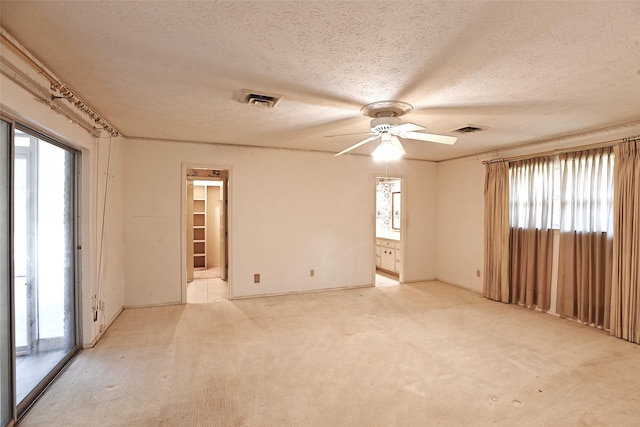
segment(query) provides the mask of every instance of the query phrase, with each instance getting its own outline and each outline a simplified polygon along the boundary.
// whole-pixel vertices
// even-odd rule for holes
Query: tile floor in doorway
[[[397,285],[399,284],[398,277],[390,274],[388,274],[379,270],[376,270],[376,274],[375,283],[376,286],[390,286]]]
[[[187,304],[197,304],[210,303],[227,300],[229,294],[228,283],[220,278],[219,268],[213,268],[205,270],[198,270],[194,271],[194,281],[187,283]]]

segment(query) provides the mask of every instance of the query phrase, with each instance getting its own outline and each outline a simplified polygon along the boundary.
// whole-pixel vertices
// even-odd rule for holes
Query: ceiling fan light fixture
[[[399,117],[411,111],[413,108],[410,104],[399,101],[379,101],[364,106],[361,110],[363,114],[372,117],[369,135],[373,135],[335,154],[336,157],[342,155],[378,138],[381,138],[381,143],[372,154],[376,159],[385,160],[396,160],[407,153],[396,136],[407,139],[451,145],[455,143],[458,138],[451,136],[434,134],[422,132],[426,128],[411,122],[403,123]]]
[[[387,133],[381,134],[381,142],[379,146],[373,151],[372,155],[376,161],[389,161],[398,160],[407,153],[406,152],[400,143],[397,137],[394,136]]]

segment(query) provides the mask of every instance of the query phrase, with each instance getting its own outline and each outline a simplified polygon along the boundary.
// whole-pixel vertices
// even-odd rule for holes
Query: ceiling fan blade
[[[334,157],[336,157],[346,153],[363,145],[379,137],[381,135],[375,135],[371,137],[359,142],[356,144],[334,155]]]
[[[373,133],[371,132],[358,132],[356,133],[337,134],[333,135],[325,135],[324,137],[326,138],[344,136],[363,135],[368,135],[366,134],[373,135]]]
[[[398,136],[408,139],[412,139],[443,144],[452,145],[457,141],[457,137],[419,132],[406,132]]]
[[[400,135],[403,133],[409,132],[420,131],[426,129],[425,127],[412,123],[405,123],[391,127],[392,128],[388,131],[392,134],[395,135]]]

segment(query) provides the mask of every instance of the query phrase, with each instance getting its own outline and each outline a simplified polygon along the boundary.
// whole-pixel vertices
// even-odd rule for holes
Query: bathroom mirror
[[[392,218],[392,229],[399,231],[400,229],[400,220],[401,214],[400,216],[401,202],[401,192],[392,192],[392,210],[391,214]]]

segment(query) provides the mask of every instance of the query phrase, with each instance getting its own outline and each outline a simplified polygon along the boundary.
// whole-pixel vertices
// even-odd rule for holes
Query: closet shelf
[[[206,186],[194,186],[193,203],[193,260],[193,267],[196,269],[206,268],[207,264],[206,237],[207,197],[207,190]]]

